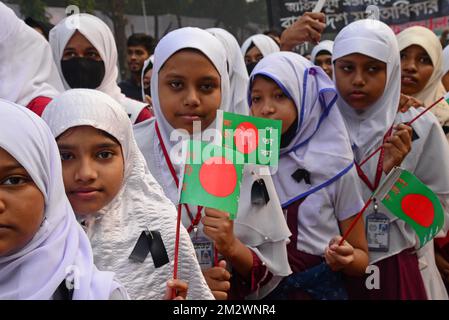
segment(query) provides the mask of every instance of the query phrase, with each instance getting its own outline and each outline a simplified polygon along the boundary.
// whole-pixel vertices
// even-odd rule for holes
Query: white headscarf
[[[229,72],[231,95],[232,93],[231,102],[235,113],[248,115],[249,109],[247,102],[246,95],[249,78],[243,57],[238,43],[234,36],[226,30],[219,28],[211,28],[206,30],[215,36],[223,45],[226,51]]]
[[[351,169],[354,162],[352,149],[344,121],[336,105],[337,94],[333,83],[321,68],[314,66],[311,62],[297,54],[288,52],[281,52],[272,54],[258,63],[251,75],[250,80],[252,84],[256,76],[265,76],[275,81],[288,97],[293,100],[298,112],[298,125],[295,136],[287,147],[282,148],[279,163],[279,169],[273,177],[274,183],[283,208],[286,207],[293,202],[317,191],[335,181]],[[308,185],[304,182],[299,184],[290,176],[299,168],[304,169],[310,172],[312,185]]]
[[[64,90],[62,83],[52,57],[51,49],[44,37],[28,26],[16,16],[14,12],[0,1],[0,98],[8,100],[24,106],[26,106],[35,98],[41,96],[50,98],[54,97]]]
[[[141,78],[142,98],[144,102],[146,97],[145,91],[144,84],[144,77],[147,72],[153,68],[146,70],[149,65],[154,65],[154,55],[152,55],[146,60],[145,61],[142,69]]]
[[[342,29],[335,39],[332,59],[334,63],[338,59],[347,55],[355,53],[360,53],[381,61],[387,64],[387,79],[385,89],[382,97],[362,113],[358,113],[339,96],[337,103],[347,125],[351,141],[355,146],[355,158],[357,162],[364,160],[363,157],[381,140],[392,125],[394,121],[399,103],[401,83],[400,74],[400,57],[398,48],[396,38],[392,30],[385,24],[377,20],[369,19],[354,22]],[[338,80],[334,75],[335,84]]]
[[[166,282],[172,278],[176,223],[176,211],[173,205],[164,195],[163,191],[148,170],[144,159],[135,142],[131,124],[117,102],[99,91],[86,89],[68,90],[50,103],[44,112],[43,116],[56,138],[70,128],[86,125],[105,131],[117,139],[121,144],[125,165],[123,186],[114,199],[95,215],[99,218],[90,231],[92,247],[94,252],[96,265],[104,269],[112,270],[117,274],[117,278],[125,285],[132,299],[162,299],[165,293]],[[181,228],[179,267],[179,278],[189,283],[188,297],[192,299],[211,299],[212,295],[203,277],[196,259],[192,243],[185,229]],[[160,232],[171,263],[156,269],[150,253],[144,263],[131,262],[128,258],[140,235],[145,230],[156,230]]]
[[[129,115],[132,123],[136,121],[140,113],[146,104],[128,98],[122,93],[120,88],[117,84],[118,75],[117,60],[118,53],[115,40],[111,30],[101,19],[89,14],[76,14],[68,17],[59,22],[50,32],[49,39],[56,65],[66,90],[71,89],[66,81],[62,72],[61,62],[64,50],[66,46],[76,31],[80,32],[85,37],[86,37],[97,50],[105,65],[105,75],[99,87],[96,89],[107,94],[119,102]]]
[[[449,45],[445,47],[443,51],[443,74],[442,76],[446,75],[449,71]]]
[[[258,48],[264,57],[265,57],[272,53],[281,51],[280,50],[280,49],[276,42],[270,37],[266,35],[262,34],[258,34],[250,37],[246,40],[245,41],[241,47],[241,52],[244,58],[248,50],[252,43],[253,44]]]
[[[60,156],[56,143],[49,129],[39,117],[27,109],[0,99],[0,146],[15,158],[27,171],[45,198],[45,218],[40,228],[31,241],[22,249],[18,252],[8,256],[0,257],[0,300],[7,299],[52,299],[53,295],[58,287],[70,273],[74,271],[75,285],[73,299],[81,300],[88,299],[108,299],[113,291],[120,287],[113,279],[113,272],[99,272],[93,263],[93,257],[88,238],[75,219],[75,215],[65,194],[64,189]]]
[[[291,234],[284,218],[269,172],[265,172],[264,178],[271,200],[264,207],[251,205],[251,189],[253,182],[259,178],[253,173],[257,171],[254,166],[246,165],[242,179],[241,190],[237,218],[234,222],[234,233],[242,242],[253,250],[275,276],[272,281],[257,292],[258,297],[262,297],[270,292],[279,282],[281,277],[291,273],[287,258],[286,242]],[[217,38],[205,31],[197,28],[181,28],[166,35],[159,43],[155,51],[155,63],[151,83],[152,94],[155,117],[159,127],[163,141],[168,151],[174,146],[175,142],[169,141],[170,134],[174,129],[166,120],[161,109],[158,90],[158,75],[165,62],[175,53],[183,49],[191,48],[199,50],[208,58],[219,72],[221,79],[221,98],[220,109],[229,112],[234,111],[230,103],[229,80],[227,70],[225,50]],[[168,169],[155,130],[154,119],[134,126],[136,138],[153,175],[162,186],[168,198],[174,203],[178,204],[178,190]],[[190,221],[183,207],[183,225],[190,225]],[[178,178],[180,178],[181,167],[173,162]],[[192,212],[196,213],[196,207],[190,206]],[[215,127],[214,123],[209,127]]]
[[[357,161],[363,160],[377,147],[381,145],[383,136],[392,124],[405,123],[416,117],[423,109],[410,108],[406,113],[397,113],[398,103],[400,96],[400,83],[401,65],[396,37],[388,26],[381,22],[373,20],[361,20],[351,24],[342,30],[335,40],[333,60],[351,53],[361,53],[377,59],[387,63],[387,81],[383,95],[379,100],[358,118],[355,111],[351,112],[351,107],[339,99],[339,106],[345,116],[345,120],[352,133],[357,133],[355,125],[360,124],[367,127],[365,134],[371,136],[371,139],[355,140],[365,144],[357,144],[358,148],[356,151]],[[421,117],[412,125],[419,138],[413,142],[411,151],[401,163],[401,167],[413,173],[437,195],[445,208],[446,216],[447,215],[449,188],[449,148],[438,122],[433,114],[427,113]],[[396,254],[417,244],[416,234],[406,222],[392,215],[380,202],[378,211],[387,215],[390,220],[389,252],[369,252],[370,263],[374,263]],[[363,170],[371,181],[373,182],[379,156],[375,156],[363,166]],[[363,199],[368,199],[373,192],[363,184]],[[366,211],[365,216],[373,212],[372,204]],[[383,118],[379,112],[375,112],[377,109],[385,114]],[[374,135],[369,133],[372,131],[377,133]]]
[[[334,42],[330,40],[324,40],[314,47],[311,53],[311,60],[314,64],[316,62],[315,60],[317,55],[321,52],[324,51],[326,51],[330,53],[330,55],[332,55]]]
[[[445,95],[446,91],[441,81],[444,74],[443,71],[443,53],[441,44],[437,36],[430,30],[421,26],[415,26],[406,29],[397,35],[399,50],[401,51],[412,45],[419,45],[427,52],[431,59],[434,68],[432,74],[425,87],[419,92],[413,95],[416,98],[422,101],[427,106],[429,106],[437,100]],[[435,114],[442,125],[449,125],[449,105],[444,100],[430,110]]]

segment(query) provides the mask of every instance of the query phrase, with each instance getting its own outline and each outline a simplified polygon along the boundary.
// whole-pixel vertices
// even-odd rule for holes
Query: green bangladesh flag
[[[225,112],[220,109],[217,113],[217,130],[221,133],[223,146],[239,152],[244,155],[244,163],[256,164],[274,166],[278,166],[280,141],[281,137],[282,121],[254,117]]]
[[[403,169],[396,167],[390,172],[382,186],[377,189],[373,197],[381,201],[390,212],[410,225],[416,233],[420,242],[420,247],[422,247],[429,241],[433,239],[443,226],[444,220],[444,214],[443,209],[439,200],[435,194],[413,174]]]
[[[238,209],[238,203],[240,195],[240,185],[242,179],[244,164],[236,164],[235,159],[239,159],[243,162],[243,156],[230,149],[213,144],[195,140],[191,140],[184,143],[183,150],[186,161],[184,167],[183,177],[180,199],[180,203],[190,204],[194,205],[214,208],[229,213],[232,220],[235,219]]]

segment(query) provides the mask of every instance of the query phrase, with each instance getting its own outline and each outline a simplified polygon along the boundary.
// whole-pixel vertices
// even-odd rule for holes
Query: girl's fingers
[[[213,218],[219,218],[223,219],[224,218],[229,219],[229,213],[228,213],[211,208],[206,208],[205,211],[205,216]]]

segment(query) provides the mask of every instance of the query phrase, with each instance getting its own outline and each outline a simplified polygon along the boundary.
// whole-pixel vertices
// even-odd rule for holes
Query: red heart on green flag
[[[423,195],[419,194],[407,194],[402,200],[401,204],[403,212],[412,219],[418,224],[426,228],[432,225],[434,218],[434,208],[433,204],[430,199]]]
[[[224,157],[211,157],[204,162],[200,169],[199,178],[201,184],[205,191],[214,196],[219,197],[228,197],[233,193],[237,185],[237,181],[238,179],[236,170],[232,161]]]
[[[252,123],[248,122],[243,122],[236,127],[234,138],[234,142],[236,147],[238,151],[244,154],[249,154],[253,152],[257,149],[258,145],[258,130],[256,126]]]

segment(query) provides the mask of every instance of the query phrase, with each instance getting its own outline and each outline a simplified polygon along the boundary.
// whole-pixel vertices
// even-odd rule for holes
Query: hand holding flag
[[[234,235],[233,228],[234,224],[232,220],[229,219],[229,215],[228,213],[210,208],[205,208],[205,215],[201,221],[203,225],[203,231],[210,239],[214,241],[215,246],[218,252],[219,252],[225,256],[231,256],[237,240]]]
[[[406,124],[406,125],[411,126],[413,122],[414,122],[434,107],[439,103],[444,100],[449,104],[449,91],[445,96],[440,98],[428,107],[418,115]],[[359,166],[362,166],[368,161],[381,150],[382,146],[382,145],[378,148],[367,157],[366,159],[361,162],[360,162]]]
[[[412,127],[404,124],[400,124],[394,127],[395,131],[391,136],[386,138],[385,142],[383,145],[385,152],[383,164],[383,171],[388,174],[395,166],[400,166],[402,162],[411,150],[412,146]]]
[[[367,201],[362,209],[344,235],[339,245],[341,245],[370,204],[375,199],[381,202],[391,213],[411,226],[416,233],[421,247],[434,238],[438,232],[442,229],[444,221],[444,212],[441,204],[437,196],[424,184],[415,176],[406,170],[396,167],[391,171],[382,184]]]

